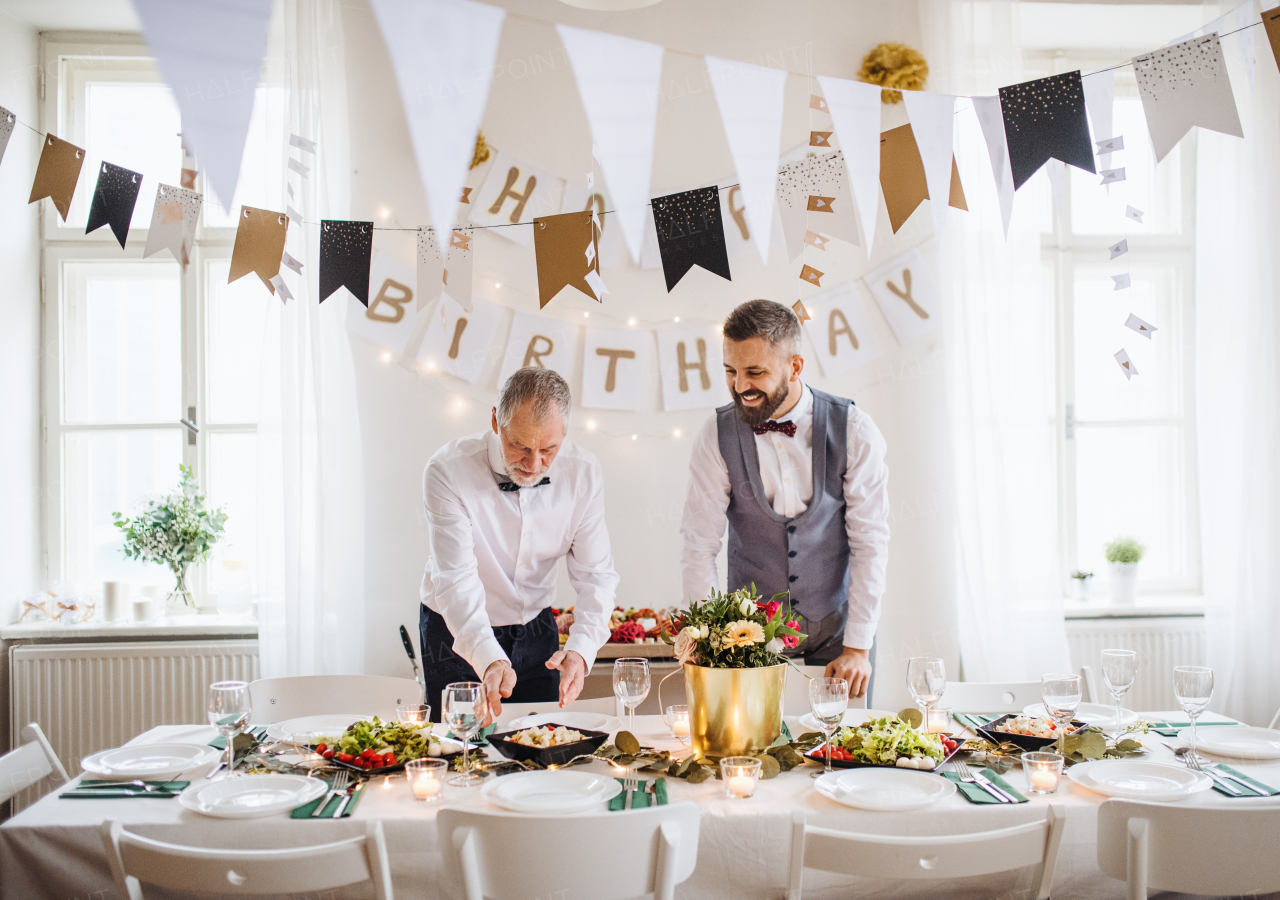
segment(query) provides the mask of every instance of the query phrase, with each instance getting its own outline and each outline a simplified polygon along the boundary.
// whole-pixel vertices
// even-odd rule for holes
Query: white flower
[[[741,615],[746,616],[750,614],[754,608],[754,604],[748,599],[742,599],[739,604],[739,610]]]
[[[674,653],[677,660],[682,664],[691,661],[696,654],[697,648],[697,638],[695,634],[698,630],[695,626],[685,627],[677,636],[674,645]]]
[[[779,654],[783,652],[785,646],[781,638],[775,637],[768,642],[765,646],[767,652]]]

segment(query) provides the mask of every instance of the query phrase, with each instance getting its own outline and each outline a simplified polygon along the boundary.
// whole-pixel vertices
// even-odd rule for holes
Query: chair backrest
[[[350,713],[377,716],[385,720],[395,720],[397,706],[422,702],[422,687],[412,679],[383,676],[361,675],[357,676],[302,676],[260,679],[250,684],[252,711],[251,724],[268,724],[302,716]]]
[[[808,678],[791,668],[787,670],[784,690],[783,715],[793,717],[810,713],[809,690],[810,679],[822,677],[825,671],[825,666],[810,666],[797,664],[797,666]],[[850,698],[849,709],[866,709],[866,695],[862,698]]]
[[[502,712],[497,720],[500,725],[524,716],[543,713],[562,712],[557,701],[537,703],[503,703]],[[623,711],[617,699],[613,696],[576,700],[562,711],[586,712],[617,716],[621,716]]]
[[[806,867],[841,874],[901,880],[934,880],[986,875],[1034,865],[1038,867],[1036,878],[1038,900],[1048,900],[1065,822],[1065,810],[1061,804],[1051,804],[1044,820],[997,830],[971,834],[927,836],[923,837],[852,833],[805,825],[805,810],[794,811],[787,900],[800,900],[803,871]]]
[[[70,780],[58,757],[37,723],[31,723],[23,728],[21,735],[27,743],[0,757],[0,804],[49,775],[55,775],[61,779],[60,783],[65,784]]]
[[[1105,703],[1109,700],[1104,700],[1100,694],[1096,679],[1092,667],[1087,665],[1080,667],[1079,673],[1081,677],[1084,690],[1082,692],[1082,700],[1086,702],[1099,703]]]
[[[1114,799],[1102,802],[1097,817],[1097,864],[1106,875],[1129,882],[1129,896],[1146,898],[1147,888],[1217,896],[1234,896],[1272,893],[1280,890],[1280,809],[1235,805],[1230,808],[1202,808]]]
[[[671,900],[675,886],[689,878],[695,869],[701,813],[696,805],[687,802],[639,810],[576,816],[537,817],[507,813],[444,808],[437,814],[438,841],[446,862],[463,886],[466,900],[526,900],[531,897],[551,896],[559,900],[624,900],[652,893],[656,900]]]
[[[368,822],[365,836],[314,846],[274,850],[224,850],[174,845],[125,832],[118,821],[106,820],[100,828],[108,864],[121,900],[143,900],[142,885],[222,896],[249,896],[320,893],[356,883],[372,882],[377,900],[393,900],[389,862],[380,820]]]
[[[1028,705],[1041,701],[1042,690],[1040,682],[948,682],[940,705],[961,713],[1019,713]]]
[[[1271,729],[1276,729],[1278,723],[1280,723],[1280,709],[1278,709],[1275,715],[1271,721],[1268,727]]]

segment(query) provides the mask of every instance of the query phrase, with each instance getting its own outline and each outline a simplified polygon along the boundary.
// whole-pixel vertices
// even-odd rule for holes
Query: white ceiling
[[[0,16],[29,26],[39,31],[103,31],[140,32],[140,25],[130,0],[0,0]]]

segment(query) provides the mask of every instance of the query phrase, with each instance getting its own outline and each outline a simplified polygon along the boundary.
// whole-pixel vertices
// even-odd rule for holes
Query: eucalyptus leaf
[[[674,768],[669,769],[670,774],[676,777],[683,777],[687,775],[695,762],[693,754],[677,762]]]
[[[711,778],[713,774],[711,769],[696,764],[689,773],[687,777],[688,782],[692,784],[699,784]]]
[[[640,753],[641,746],[638,740],[633,734],[628,731],[619,731],[615,738],[614,744],[620,752],[626,755],[634,756]]]
[[[770,745],[770,749],[788,745],[790,742],[786,734],[780,733]]]
[[[787,747],[781,749],[775,756],[783,771],[789,771],[804,762],[803,757],[791,747]]]
[[[636,761],[636,757],[629,754],[625,754],[617,756],[613,760],[614,763],[621,766],[628,766]]]
[[[808,732],[799,736],[796,740],[797,743],[810,743],[822,740],[823,736],[822,732]]]
[[[1127,753],[1136,751],[1142,749],[1142,744],[1136,740],[1130,739],[1126,739],[1121,741],[1117,744],[1116,749],[1122,752]]]
[[[775,758],[766,754],[761,759],[761,770],[760,779],[767,780],[777,777],[782,771],[779,761]]]
[[[923,715],[919,709],[913,707],[901,710],[897,713],[897,717],[902,721],[910,725],[914,728],[919,728],[923,721]]]

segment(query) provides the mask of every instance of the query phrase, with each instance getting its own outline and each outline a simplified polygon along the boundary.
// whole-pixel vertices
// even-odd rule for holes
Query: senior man
[[[561,376],[548,369],[526,366],[507,379],[491,415],[491,430],[459,438],[439,449],[426,464],[423,492],[432,549],[421,587],[420,634],[426,687],[434,721],[439,721],[441,691],[449,682],[484,681],[491,719],[500,715],[502,701],[570,703],[578,696],[599,648],[606,642],[618,582],[605,523],[601,467],[595,457],[566,438],[571,402],[569,387]],[[563,650],[551,609],[557,590],[557,562],[563,557],[577,597],[573,624]]]

